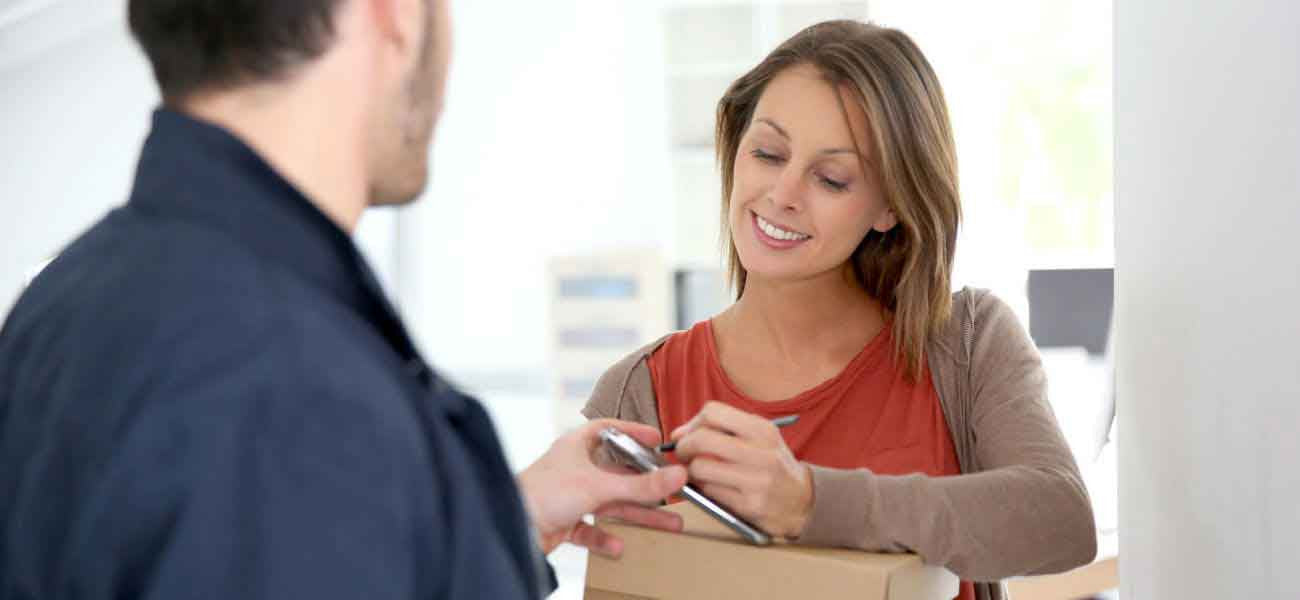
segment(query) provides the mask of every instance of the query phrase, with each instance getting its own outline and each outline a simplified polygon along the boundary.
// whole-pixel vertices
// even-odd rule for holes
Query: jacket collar
[[[325,295],[340,302],[370,322],[406,363],[409,370],[428,382],[436,380],[416,350],[397,313],[350,236],[241,140],[222,128],[163,107],[154,113],[151,131],[144,144],[129,204],[130,208],[164,218],[177,219],[220,231],[251,251],[260,259],[300,278]]]

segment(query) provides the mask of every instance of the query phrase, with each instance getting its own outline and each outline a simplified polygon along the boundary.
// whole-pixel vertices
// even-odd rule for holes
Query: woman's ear
[[[892,209],[887,209],[873,224],[872,228],[878,232],[883,233],[887,233],[898,225],[898,220],[896,215]]]

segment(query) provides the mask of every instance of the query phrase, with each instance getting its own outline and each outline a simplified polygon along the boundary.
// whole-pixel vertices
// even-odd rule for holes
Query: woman
[[[584,412],[589,418],[612,417],[652,424],[678,442],[676,455],[702,490],[769,532],[809,545],[852,547],[870,551],[912,551],[960,576],[962,600],[1004,597],[999,580],[1013,576],[1059,572],[1090,562],[1095,554],[1095,532],[1088,494],[1047,402],[1045,377],[1035,348],[1009,307],[986,292],[967,290],[951,295],[950,276],[960,215],[954,143],[943,95],[931,66],[905,33],[868,24],[834,20],[796,34],[730,87],[718,106],[716,138],[722,177],[722,214],[737,302],[716,317],[658,341],[614,365],[602,378]],[[798,413],[798,423],[778,431],[769,418]]]

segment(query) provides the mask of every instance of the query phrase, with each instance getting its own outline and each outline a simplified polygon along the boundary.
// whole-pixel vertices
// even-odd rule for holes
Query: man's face
[[[451,27],[448,0],[421,0],[426,7],[422,38],[407,75],[396,85],[389,88],[387,97],[380,101],[377,126],[371,129],[371,175],[369,201],[371,205],[397,205],[409,203],[419,197],[428,183],[429,152],[436,123],[441,113],[451,53]]]

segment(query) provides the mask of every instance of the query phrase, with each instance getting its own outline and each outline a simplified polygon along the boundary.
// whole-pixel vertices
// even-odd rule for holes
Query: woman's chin
[[[760,281],[765,283],[782,284],[813,281],[823,279],[829,282],[840,282],[844,278],[837,274],[843,271],[845,264],[841,262],[838,268],[834,265],[809,264],[807,260],[789,260],[767,256],[760,256],[751,260],[746,260],[747,256],[743,252],[740,257],[742,266],[745,270],[747,284]]]
[[[786,265],[756,264],[753,269],[746,265],[747,284],[752,282],[761,281],[765,283],[789,283],[806,280],[815,276],[815,271],[796,265]]]

